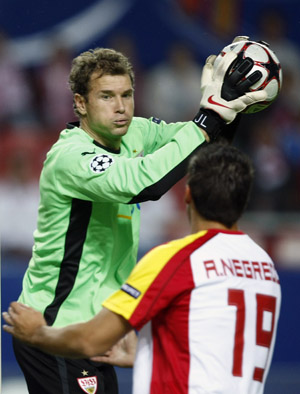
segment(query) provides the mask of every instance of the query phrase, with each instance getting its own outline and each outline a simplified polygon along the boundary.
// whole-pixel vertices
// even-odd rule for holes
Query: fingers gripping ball
[[[202,96],[200,104],[200,109],[213,110],[227,124],[231,123],[235,118],[238,113],[244,111],[248,106],[260,101],[266,100],[266,93],[263,91],[248,92],[249,79],[256,81],[260,76],[254,75],[250,72],[250,76],[245,77],[248,72],[253,66],[252,60],[247,59],[243,59],[239,66],[229,74],[228,73],[238,56],[234,51],[228,51],[219,61],[215,66],[216,58],[214,55],[208,58],[203,69],[201,81],[201,88]],[[228,90],[229,96],[226,95],[227,99],[221,96],[224,90]]]
[[[258,112],[268,107],[277,97],[280,91],[282,84],[282,72],[279,60],[273,51],[269,47],[267,43],[246,40],[239,40],[225,47],[217,57],[214,63],[214,67],[218,67],[221,60],[228,52],[232,51],[236,53],[237,57],[230,67],[227,72],[227,78],[235,72],[237,73],[236,77],[238,78],[238,74],[245,71],[246,66],[245,59],[247,59],[252,66],[247,70],[238,86],[241,91],[246,91],[250,92],[261,91],[266,91],[266,100],[252,104],[246,107],[243,111],[245,113],[251,113]],[[230,93],[230,87],[223,85],[221,93],[221,97],[227,100],[233,100],[239,96]],[[240,68],[243,61],[244,64],[241,70]],[[251,77],[249,78],[250,73]]]

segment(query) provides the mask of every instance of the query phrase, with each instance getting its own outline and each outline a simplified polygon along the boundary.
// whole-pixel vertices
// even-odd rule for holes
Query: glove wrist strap
[[[199,112],[197,114],[194,118],[193,121],[198,127],[202,129],[206,132],[210,139],[210,141],[212,141],[216,140],[219,135],[226,124],[219,115],[212,110],[207,109],[203,108],[200,108]]]

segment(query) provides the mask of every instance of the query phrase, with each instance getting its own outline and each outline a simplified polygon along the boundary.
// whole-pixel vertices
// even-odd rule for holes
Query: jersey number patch
[[[243,356],[244,344],[245,318],[245,313],[246,309],[244,291],[236,289],[228,289],[228,304],[237,307],[236,315],[236,319],[233,356],[233,363],[232,372],[233,376],[242,377]],[[269,349],[271,345],[274,328],[276,305],[276,299],[275,297],[263,294],[256,294],[256,304],[257,308],[256,323],[256,345],[265,347]],[[255,366],[253,374],[253,380],[263,382],[264,369]],[[271,313],[271,325],[270,330],[264,329],[264,312],[268,312]]]

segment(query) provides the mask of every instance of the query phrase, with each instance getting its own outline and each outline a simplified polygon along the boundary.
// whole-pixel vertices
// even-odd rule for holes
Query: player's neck
[[[89,136],[93,138],[96,142],[105,147],[116,151],[120,149],[122,138],[121,136],[115,136],[115,138],[109,138],[109,136],[105,136],[104,134],[101,135],[90,128],[88,124],[82,120],[81,120],[80,124],[80,128],[84,130]]]
[[[193,216],[192,215],[190,224],[191,226],[191,233],[195,233],[211,229],[216,229],[230,231],[237,231],[238,227],[237,223],[235,223],[230,227],[228,227],[219,222],[207,220],[199,216]]]

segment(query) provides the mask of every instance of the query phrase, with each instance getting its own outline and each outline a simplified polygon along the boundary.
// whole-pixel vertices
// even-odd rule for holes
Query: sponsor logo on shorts
[[[83,392],[90,394],[95,394],[97,391],[97,377],[95,376],[90,376],[92,377],[78,378],[77,379],[78,383]]]

